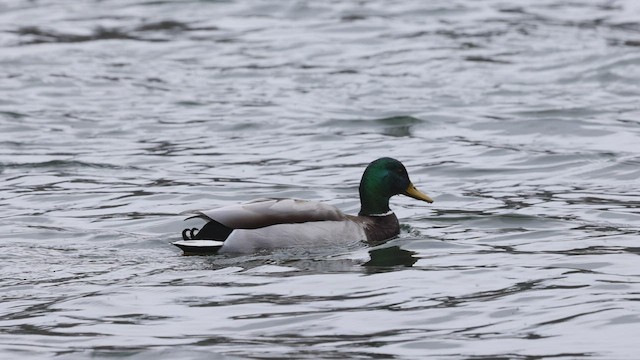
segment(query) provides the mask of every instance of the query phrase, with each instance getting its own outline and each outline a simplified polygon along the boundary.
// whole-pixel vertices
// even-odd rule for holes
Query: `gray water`
[[[142,1],[33,1],[0,1],[0,358],[91,358],[180,359],[243,358],[636,359],[640,356],[640,192],[640,2],[635,0],[583,1],[548,0],[527,2],[453,0],[441,1]],[[232,204],[260,197],[292,197],[324,201],[351,213],[358,212],[357,186],[365,164],[384,155],[402,160],[416,185],[436,200],[431,206],[402,196],[391,199],[402,226],[401,236],[375,248],[285,250],[241,256],[185,256],[172,245],[185,225],[181,212]]]

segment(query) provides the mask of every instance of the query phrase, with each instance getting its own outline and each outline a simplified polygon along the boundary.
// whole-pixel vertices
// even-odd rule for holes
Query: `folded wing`
[[[321,221],[341,221],[348,217],[336,207],[318,202],[295,199],[259,199],[254,201],[242,204],[228,206],[205,211],[197,211],[195,215],[209,221],[214,221],[221,224],[230,229],[255,229],[278,224],[288,224]]]

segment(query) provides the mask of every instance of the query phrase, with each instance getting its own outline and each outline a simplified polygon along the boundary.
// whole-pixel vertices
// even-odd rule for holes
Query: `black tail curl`
[[[198,228],[184,229],[182,232],[182,238],[185,240],[210,240],[225,241],[234,229],[225,226],[218,222],[214,220],[209,220],[199,231]]]
[[[189,228],[182,230],[182,236],[183,240],[192,240],[197,239],[197,233],[194,232],[199,230],[197,228],[187,229]]]

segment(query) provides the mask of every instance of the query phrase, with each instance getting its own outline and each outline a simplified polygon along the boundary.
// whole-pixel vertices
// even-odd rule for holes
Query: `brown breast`
[[[352,220],[362,224],[369,243],[373,245],[386,241],[398,235],[400,230],[398,219],[394,213],[384,216],[361,216],[353,217]]]

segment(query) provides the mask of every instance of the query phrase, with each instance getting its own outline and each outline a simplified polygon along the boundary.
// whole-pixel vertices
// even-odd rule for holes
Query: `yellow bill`
[[[433,203],[433,199],[432,199],[427,195],[418,190],[411,182],[405,191],[404,195],[411,197],[415,199],[424,201],[429,203]]]

